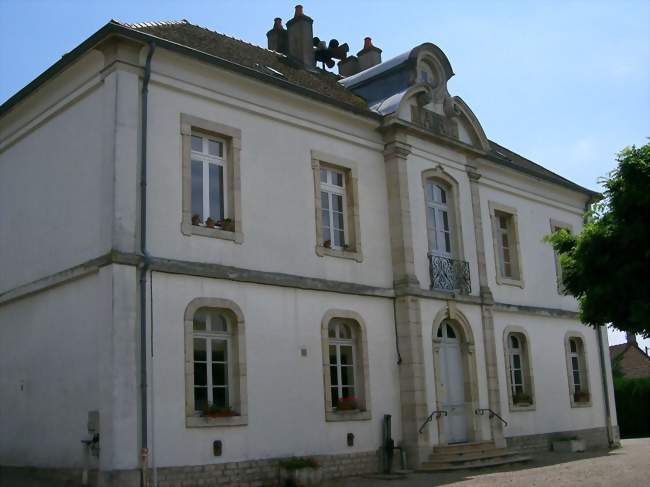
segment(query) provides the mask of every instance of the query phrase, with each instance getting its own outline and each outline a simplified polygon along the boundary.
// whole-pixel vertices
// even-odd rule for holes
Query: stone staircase
[[[434,447],[431,455],[429,461],[423,463],[417,471],[428,472],[447,471],[493,467],[512,464],[522,463],[530,461],[532,457],[523,455],[518,452],[502,448],[497,448],[493,442],[476,442]]]

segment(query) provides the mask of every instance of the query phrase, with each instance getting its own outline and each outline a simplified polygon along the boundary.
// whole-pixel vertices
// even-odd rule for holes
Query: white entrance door
[[[467,441],[466,407],[465,402],[463,365],[459,338],[453,328],[448,323],[443,323],[438,332],[438,337],[442,338],[440,352],[440,385],[443,392],[442,397],[442,409],[447,411],[448,415],[443,417],[444,425],[448,443],[457,443]]]

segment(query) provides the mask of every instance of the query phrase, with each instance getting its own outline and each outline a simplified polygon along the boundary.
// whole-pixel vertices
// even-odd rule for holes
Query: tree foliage
[[[580,234],[572,235],[565,230],[560,230],[546,237],[559,254],[564,284],[567,292],[578,299],[580,310],[580,318],[583,323],[596,327],[611,324],[618,329],[650,337],[650,143],[640,147],[626,148],[617,155],[618,167],[603,181],[605,189],[602,199],[591,207],[586,216],[586,222]]]

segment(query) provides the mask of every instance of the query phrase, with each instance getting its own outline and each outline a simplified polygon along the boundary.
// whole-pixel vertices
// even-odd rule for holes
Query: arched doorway
[[[446,411],[447,415],[442,415],[437,419],[438,433],[438,441],[440,445],[480,440],[480,434],[478,429],[479,425],[474,411],[478,406],[478,392],[473,340],[471,328],[460,312],[455,311],[455,319],[444,318],[437,322],[438,326],[434,326],[433,340],[434,372],[437,410]]]
[[[460,338],[450,323],[446,321],[439,327],[437,337],[441,340],[440,353],[440,388],[443,392],[441,399],[442,409],[448,412],[443,418],[448,443],[457,443],[467,441],[466,406],[464,384],[464,368],[462,359]]]

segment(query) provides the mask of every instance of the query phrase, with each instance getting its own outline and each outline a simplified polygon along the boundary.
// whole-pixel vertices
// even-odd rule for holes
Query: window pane
[[[580,383],[580,377],[579,372],[575,371],[573,373],[573,381],[575,385],[579,385]]]
[[[579,363],[578,358],[574,356],[575,357],[571,357],[572,367],[574,371],[580,370],[579,369]]]
[[[510,340],[512,349],[513,348],[519,348],[519,344],[518,340],[515,335],[510,335]]]
[[[452,327],[448,325],[447,326],[447,334],[448,338],[456,338],[456,335]]]
[[[208,152],[211,156],[212,155],[220,157],[223,157],[223,147],[222,142],[217,141],[209,139],[208,142]]]
[[[206,340],[204,339],[194,338],[194,361],[206,361],[207,358],[206,353]]]
[[[445,241],[445,251],[449,253],[451,252],[450,238],[450,234],[447,232],[444,233]]]
[[[342,212],[343,210],[343,203],[342,196],[340,195],[333,194],[332,197],[332,209],[337,212]]]
[[[509,228],[508,227],[508,217],[506,216],[499,216],[499,222],[500,228],[505,229]]]
[[[221,314],[217,312],[213,312],[211,315],[211,330],[214,332],[227,332],[227,323],[225,317]]]
[[[339,396],[337,387],[332,387],[331,392],[332,399],[332,403],[333,407],[336,407],[338,402]]]
[[[335,325],[334,323],[330,323],[330,324],[328,327],[328,335],[330,338],[334,338],[336,335]]]
[[[332,184],[338,186],[343,187],[343,173],[333,172],[332,175]]]
[[[348,397],[354,397],[354,387],[343,387],[342,390],[342,396],[343,398]]]
[[[209,164],[209,188],[210,210],[210,216],[217,221],[224,218],[223,206],[223,167],[215,164]]]
[[[514,373],[514,383],[517,384],[522,384],[522,375],[521,370],[515,370]]]
[[[442,337],[443,335],[442,327],[443,326],[439,327],[437,334],[437,337]]]
[[[333,217],[334,215],[334,227],[339,230],[343,230],[344,226],[344,217],[343,213],[339,212],[334,212]]]
[[[442,215],[443,225],[444,230],[447,232],[449,231],[449,225],[448,216],[448,212],[446,211],[441,211]]]
[[[335,229],[333,233],[334,238],[334,242],[332,243],[336,246],[341,247],[345,244],[344,238],[344,234],[342,230],[339,230]]]
[[[204,386],[207,385],[207,364],[203,363],[194,363],[194,385]]]
[[[224,340],[215,340],[211,340],[212,344],[212,362],[225,362],[227,357],[227,342]]]
[[[200,411],[206,408],[207,404],[207,387],[194,387],[194,394],[195,410]]]
[[[353,362],[353,357],[352,346],[350,345],[341,345],[340,348],[340,354],[341,364],[344,365],[351,365]]]
[[[327,170],[322,168],[320,170],[320,181],[323,183],[327,183]]]
[[[201,221],[204,221],[203,208],[203,163],[200,161],[192,160],[191,165],[191,190],[192,210],[191,208],[192,215],[198,215]]]
[[[194,317],[193,322],[193,330],[196,331],[205,331],[206,327],[206,315],[204,311],[197,311]]]
[[[329,209],[329,200],[328,193],[324,191],[321,191],[321,208],[324,209]]]
[[[571,352],[576,353],[577,351],[577,346],[575,340],[571,339],[573,340],[570,340],[570,348]]]
[[[349,339],[353,338],[352,337],[352,332],[350,326],[342,322],[339,326],[340,334],[340,338]]]
[[[330,375],[331,385],[334,386],[338,386],[338,382],[337,367],[335,366],[330,366]]]
[[[228,408],[227,392],[227,388],[215,387],[213,390],[213,403],[216,407],[223,408]]]
[[[324,243],[329,241],[331,245],[331,234],[330,229],[328,225],[324,225],[323,228],[323,241]]]
[[[330,345],[329,348],[329,350],[330,364],[335,365],[338,363],[337,358],[336,350],[336,346],[334,345]]]
[[[506,263],[508,262],[504,263],[504,276],[508,277],[512,276],[512,272],[510,263]]]
[[[193,135],[191,137],[191,150],[199,152],[203,152],[203,141],[202,137]]]
[[[517,369],[520,369],[521,367],[521,363],[520,356],[519,354],[515,354],[512,356],[513,360],[513,367]]]
[[[227,385],[227,370],[225,364],[216,364],[212,363],[212,385],[223,386]]]
[[[440,188],[440,199],[442,203],[446,204],[446,193],[444,189]]]
[[[522,385],[519,385],[515,386],[515,392],[519,394],[523,394],[524,392],[523,386]]]
[[[354,371],[353,367],[346,366],[342,366],[341,369],[341,385],[346,386],[354,385]]]

